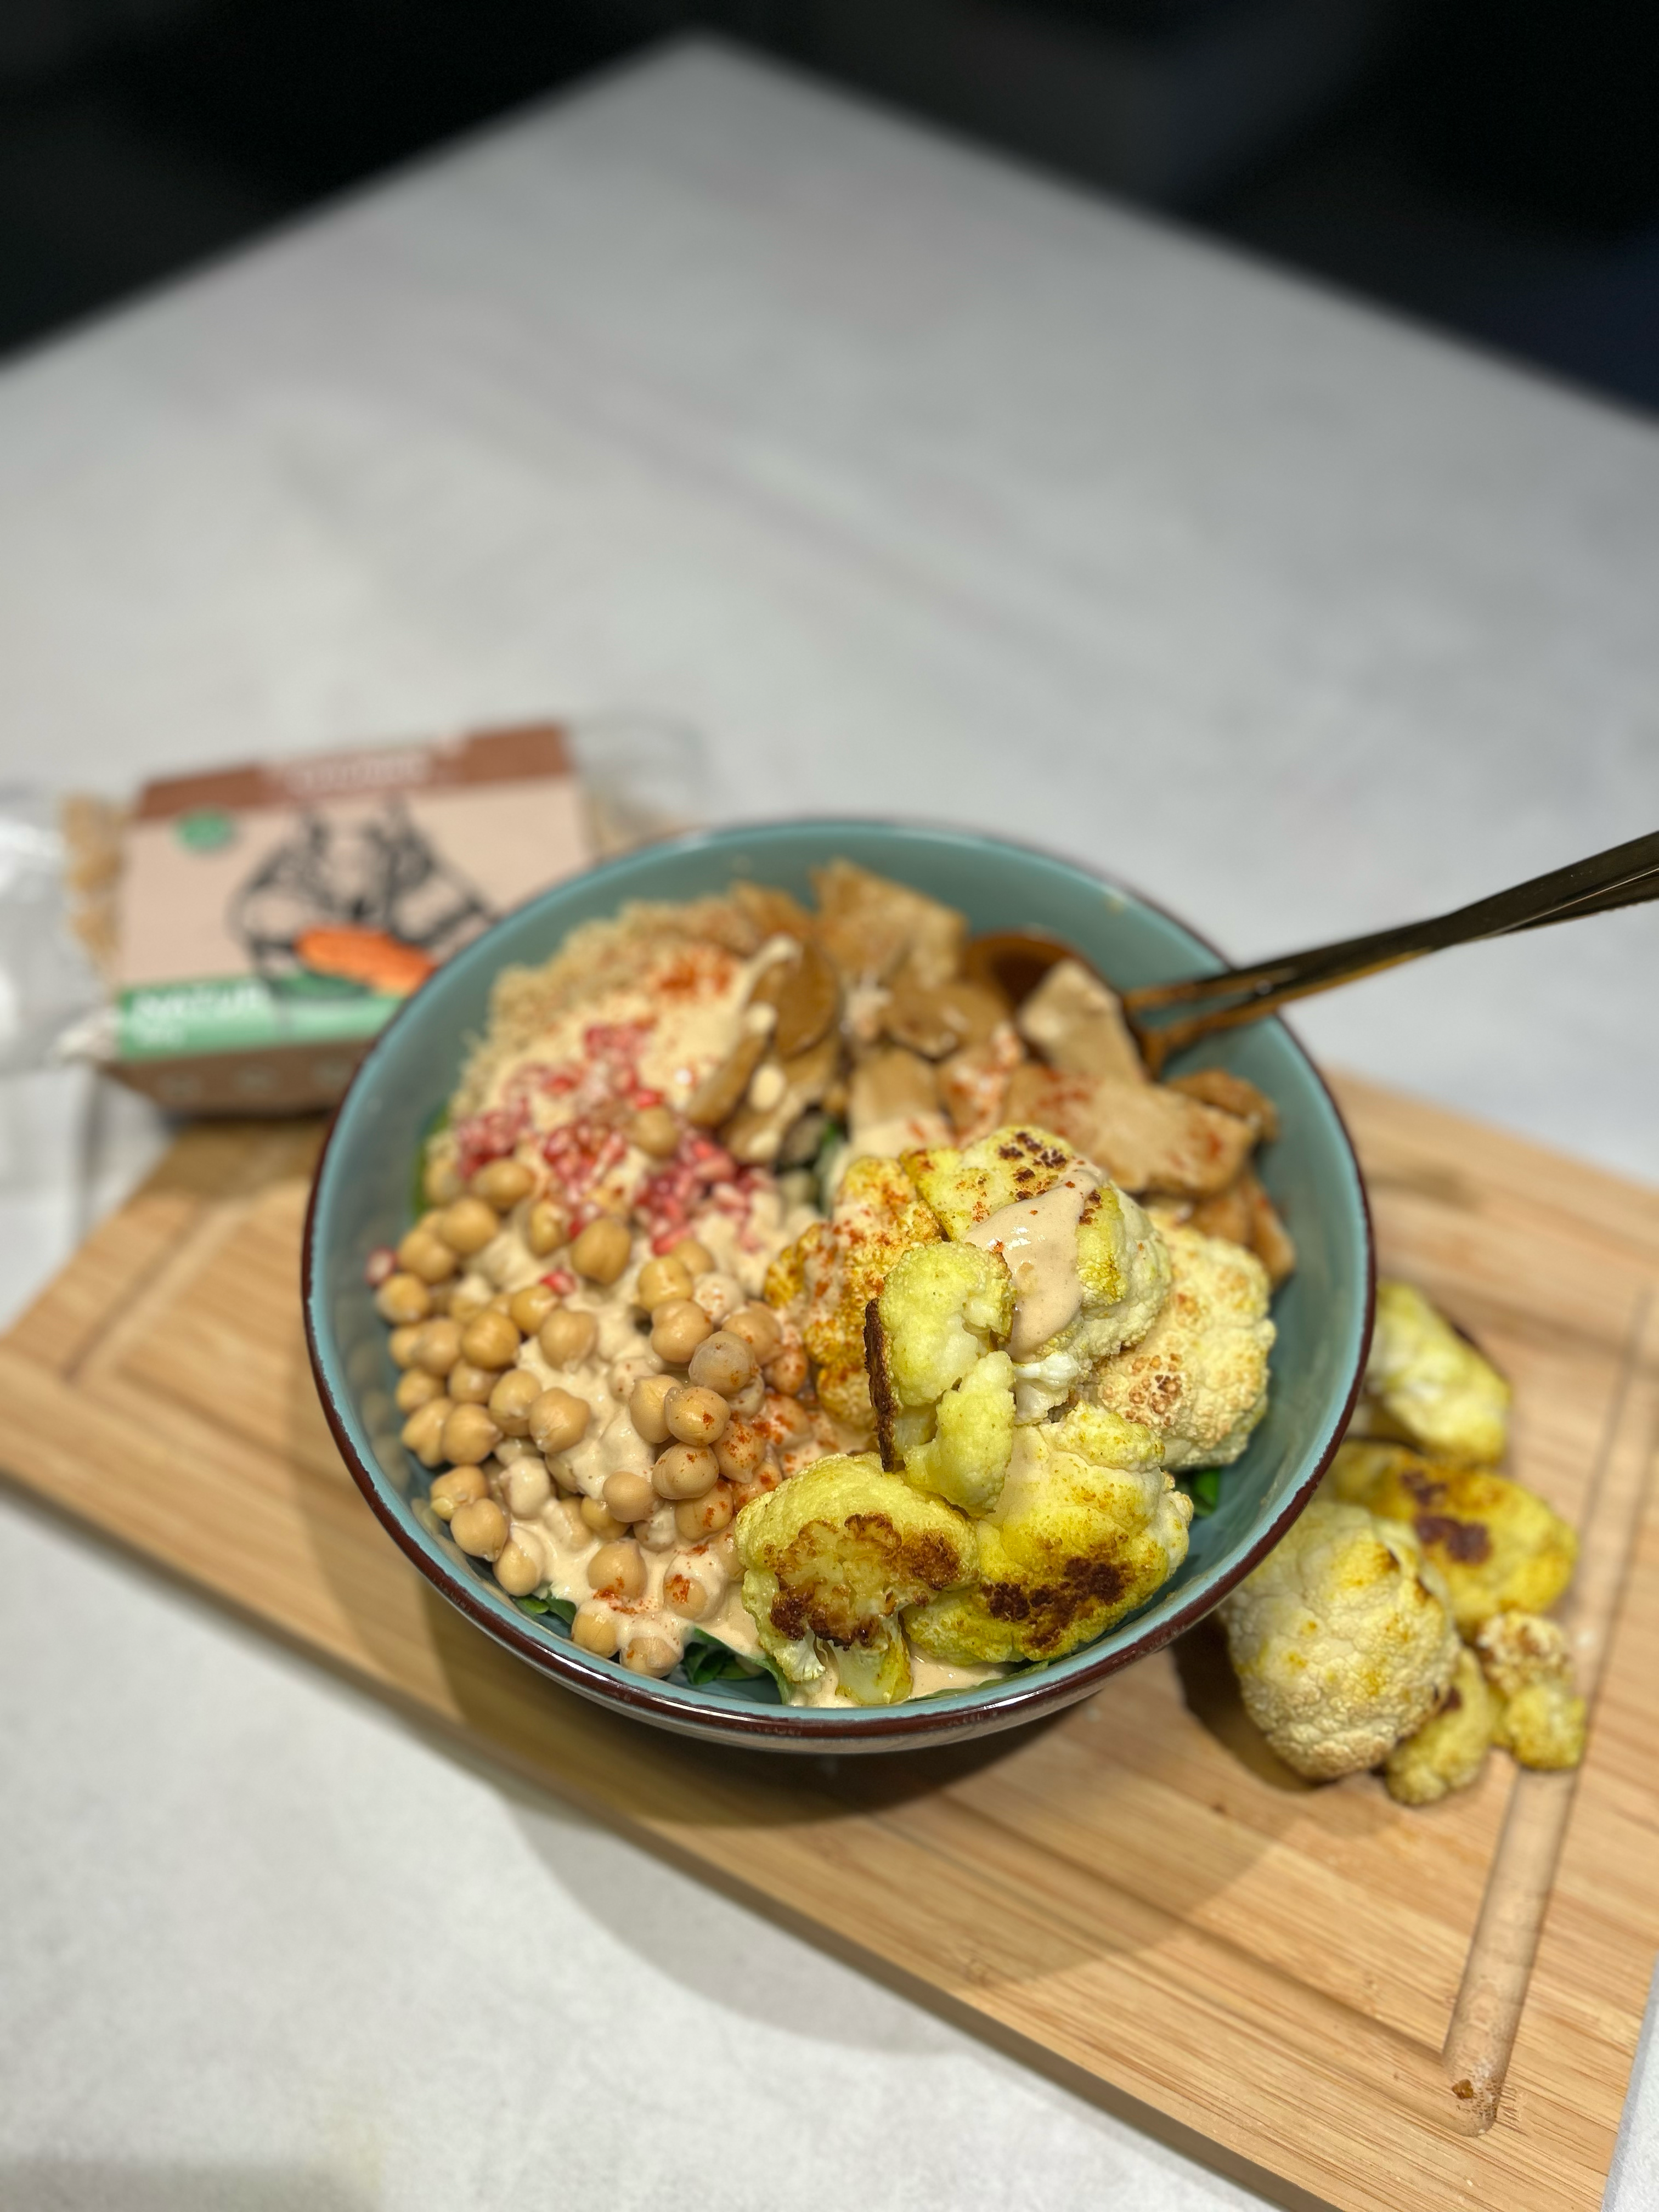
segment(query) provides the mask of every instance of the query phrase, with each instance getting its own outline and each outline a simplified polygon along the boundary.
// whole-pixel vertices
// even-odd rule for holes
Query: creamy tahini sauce
[[[1009,1351],[1015,1361],[1026,1360],[1077,1317],[1084,1295],[1078,1264],[1078,1234],[1084,1206],[1098,1185],[1096,1178],[1081,1167],[1073,1169],[1048,1192],[1001,1208],[967,1231],[965,1241],[1000,1251],[1012,1274],[1016,1301]]]

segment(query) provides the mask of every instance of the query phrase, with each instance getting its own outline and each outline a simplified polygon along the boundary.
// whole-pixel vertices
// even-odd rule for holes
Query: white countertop
[[[0,773],[118,792],[157,770],[557,710],[647,708],[698,726],[710,750],[707,814],[892,811],[1000,827],[1115,870],[1243,956],[1431,911],[1651,827],[1659,817],[1659,440],[1649,428],[714,49],[690,46],[483,138],[0,375]],[[8,1874],[0,1947],[0,2201],[9,2208],[333,2208],[701,2203],[1212,2208],[1251,2199],[583,1821],[462,1765],[371,1705],[12,1503],[1,1504],[0,1844]],[[1325,1055],[1638,1174],[1659,1179],[1659,1042],[1650,989],[1659,915],[1642,909],[1387,975],[1307,1009],[1301,1029]],[[82,1076],[57,1074],[0,1091],[0,1295],[13,1310],[157,1140],[132,1102],[105,1106],[96,1189],[85,1189]],[[1643,2099],[1619,2212],[1659,2195],[1659,2097]]]

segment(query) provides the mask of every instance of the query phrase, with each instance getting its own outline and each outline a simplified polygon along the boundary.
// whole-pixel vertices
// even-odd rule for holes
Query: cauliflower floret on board
[[[1472,1638],[1495,1613],[1513,1611],[1540,1613],[1559,1599],[1572,1577],[1578,1543],[1573,1528],[1534,1493],[1491,1470],[1436,1463],[1401,1445],[1345,1441],[1335,1456],[1326,1486],[1336,1497],[1411,1527],[1427,1557],[1445,1577],[1460,1632]]]
[[[1587,1705],[1574,1688],[1572,1664],[1565,1634],[1558,1623],[1522,1611],[1493,1615],[1475,1637],[1475,1650],[1498,1705],[1496,1738],[1522,1765],[1547,1769],[1575,1767],[1583,1757]]]
[[[899,1255],[917,1245],[940,1241],[939,1226],[897,1162],[884,1158],[855,1159],[846,1170],[830,1219],[814,1223],[773,1265],[765,1288],[770,1304],[799,1311],[805,1348],[817,1367],[817,1388],[826,1411],[858,1437],[872,1434],[875,1424],[865,1364],[866,1311]]]
[[[1327,1780],[1373,1766],[1437,1711],[1453,1680],[1460,1645],[1444,1589],[1408,1528],[1336,1500],[1316,1497],[1273,1552],[1222,1603],[1221,1614],[1246,1708],[1278,1754],[1304,1777]]]
[[[902,1609],[971,1579],[977,1565],[972,1525],[952,1508],[884,1472],[874,1455],[837,1455],[823,1459],[743,1508],[735,1522],[737,1549],[744,1571],[741,1593],[763,1645],[792,1681],[811,1680],[823,1669],[812,1640],[821,1638],[838,1645],[887,1645],[889,1625]]]
[[[1435,1802],[1452,1791],[1472,1785],[1480,1777],[1493,1738],[1500,1711],[1474,1653],[1466,1647],[1459,1650],[1453,1681],[1441,1706],[1415,1732],[1395,1745],[1385,1761],[1384,1778],[1389,1794],[1400,1802],[1415,1806]]]
[[[1144,1336],[1164,1304],[1170,1284],[1170,1264],[1163,1238],[1144,1210],[1065,1143],[1042,1129],[1009,1124],[961,1151],[937,1146],[904,1155],[904,1165],[951,1240],[983,1242],[988,1224],[1006,1218],[1009,1233],[1005,1249],[1019,1297],[1026,1295],[1024,1268],[1040,1265],[1023,1243],[1036,1225],[1039,1202],[1065,1185],[1077,1194],[1064,1215],[1036,1229],[1039,1244],[1057,1234],[1073,1249],[1068,1259],[1079,1291],[1075,1307],[1045,1340],[1012,1346],[1018,1382],[1018,1419],[1037,1420],[1060,1404],[1098,1361]],[[1021,1215],[1032,1208],[1030,1225]]]
[[[971,1245],[943,1243],[916,1248],[899,1257],[866,1320],[866,1362],[884,1465],[971,1513],[988,1510],[1000,1492],[1012,1449],[1015,1415],[1014,1369],[1006,1352],[994,1348],[1008,1334],[1014,1304],[1012,1279],[1000,1255]]]
[[[1158,1443],[1149,1432],[1098,1407],[1079,1404],[1059,1420],[1016,1428],[1008,1471],[996,1504],[988,1516],[969,1524],[977,1542],[977,1583],[909,1608],[903,1622],[915,1648],[929,1657],[961,1663],[1056,1659],[1094,1638],[1152,1596],[1185,1559],[1192,1504],[1163,1468]]]
[[[1176,1469],[1229,1466],[1239,1457],[1267,1409],[1269,1356],[1277,1332],[1268,1313],[1270,1286],[1261,1262],[1243,1249],[1186,1227],[1172,1226],[1164,1231],[1172,1271],[1171,1288],[1158,1319],[1139,1342],[1097,1367],[1090,1389],[1099,1403],[1152,1430],[1163,1441],[1166,1465]]]
[[[1490,1465],[1501,1459],[1506,1444],[1511,1393],[1508,1383],[1472,1344],[1458,1334],[1416,1287],[1396,1280],[1377,1281],[1375,1324],[1364,1385],[1372,1407],[1384,1417],[1381,1426],[1405,1437],[1436,1459],[1466,1465]]]

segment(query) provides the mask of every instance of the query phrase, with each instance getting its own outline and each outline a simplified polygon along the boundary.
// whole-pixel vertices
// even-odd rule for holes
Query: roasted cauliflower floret
[[[1574,1768],[1583,1761],[1588,1719],[1585,1701],[1568,1682],[1548,1680],[1528,1685],[1504,1701],[1494,1739],[1524,1767],[1549,1771]]]
[[[858,1435],[872,1434],[875,1425],[865,1364],[866,1311],[896,1259],[912,1247],[941,1240],[939,1224],[896,1161],[871,1158],[854,1160],[845,1172],[830,1219],[812,1224],[798,1242],[775,1261],[765,1287],[771,1304],[799,1311],[805,1348],[817,1367],[817,1394],[827,1412]]]
[[[1460,1632],[1472,1638],[1495,1613],[1513,1611],[1540,1613],[1557,1601],[1571,1581],[1577,1551],[1577,1534],[1546,1503],[1522,1486],[1489,1470],[1436,1463],[1402,1446],[1346,1441],[1339,1449],[1326,1486],[1337,1497],[1412,1528],[1428,1558],[1445,1577]]]
[[[1268,1315],[1269,1284],[1261,1262],[1242,1248],[1182,1226],[1164,1232],[1173,1274],[1169,1295],[1155,1322],[1139,1342],[1096,1368],[1090,1391],[1099,1403],[1152,1430],[1163,1441],[1166,1465],[1176,1469],[1227,1466],[1238,1458],[1267,1409],[1269,1355],[1277,1331]]]
[[[854,1704],[868,1706],[889,1705],[903,1701],[909,1695],[913,1679],[908,1647],[902,1632],[894,1621],[880,1623],[865,1643],[834,1646],[833,1656],[838,1689]]]
[[[1221,1613],[1246,1708],[1278,1755],[1307,1778],[1327,1780],[1375,1765],[1438,1708],[1454,1679],[1460,1644],[1443,1586],[1408,1528],[1333,1498],[1316,1498],[1262,1564],[1223,1601]]]
[[[1501,1458],[1505,1447],[1511,1394],[1509,1385],[1485,1358],[1444,1319],[1419,1290],[1400,1281],[1382,1279],[1376,1285],[1376,1322],[1364,1382],[1368,1396],[1384,1418],[1383,1424],[1437,1460],[1467,1465],[1491,1465]]]
[[[1495,1614],[1475,1638],[1475,1650],[1498,1703],[1497,1739],[1523,1765],[1550,1770],[1576,1766],[1583,1758],[1586,1724],[1586,1703],[1574,1690],[1572,1665],[1565,1635],[1558,1623],[1522,1611]]]
[[[1016,1428],[1008,1472],[997,1503],[986,1517],[969,1524],[977,1540],[978,1583],[910,1607],[903,1623],[916,1649],[930,1657],[962,1663],[1034,1661],[1059,1657],[1099,1635],[1152,1596],[1186,1557],[1191,1504],[1164,1470],[1158,1441],[1148,1432],[1098,1407],[1079,1405],[1059,1420]]]
[[[1012,1280],[1000,1255],[969,1245],[943,1243],[915,1248],[896,1261],[866,1326],[866,1358],[884,1465],[970,1512],[987,1511],[1000,1492],[1012,1448],[1015,1414],[1014,1370],[1006,1352],[992,1347],[1008,1334],[1014,1304]]]
[[[1041,1129],[1009,1125],[961,1151],[938,1146],[903,1155],[905,1165],[951,1239],[996,1243],[1012,1272],[1018,1309],[1010,1349],[1019,1380],[1018,1419],[1040,1419],[1065,1399],[1098,1361],[1145,1335],[1164,1302],[1170,1274],[1163,1238],[1139,1205],[1103,1176],[1062,1140]],[[1056,1310],[1043,1292],[1057,1247],[1062,1255],[1069,1292]]]
[[[828,1456],[744,1507],[734,1523],[738,1554],[744,1570],[741,1593],[763,1646],[793,1681],[810,1681],[823,1670],[812,1638],[847,1646],[885,1644],[889,1625],[901,1610],[968,1581],[976,1571],[973,1525],[951,1507],[884,1472],[874,1455]]]
[[[1458,1650],[1453,1682],[1439,1708],[1414,1733],[1401,1741],[1388,1755],[1383,1773],[1389,1793],[1399,1802],[1412,1805],[1426,1805],[1479,1779],[1500,1713],[1475,1656],[1466,1647]]]

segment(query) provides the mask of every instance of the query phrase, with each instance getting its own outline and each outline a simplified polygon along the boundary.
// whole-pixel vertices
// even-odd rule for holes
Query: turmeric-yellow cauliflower
[[[988,1516],[968,1524],[977,1542],[977,1582],[907,1610],[903,1623],[915,1648],[929,1657],[961,1663],[1020,1662],[1057,1658],[1097,1637],[1153,1595],[1185,1559],[1192,1503],[1164,1470],[1156,1438],[1102,1408],[1078,1404],[1058,1420],[1018,1426],[1000,1497]]]
[[[1010,1346],[1018,1380],[1018,1418],[1036,1420],[1062,1402],[1097,1362],[1142,1337],[1153,1322],[1167,1293],[1170,1272],[1162,1236],[1142,1208],[1061,1139],[1040,1128],[1009,1124],[963,1149],[931,1147],[903,1154],[903,1164],[951,1241],[988,1243],[988,1224],[1006,1232],[1000,1249],[1012,1273],[1017,1297],[1024,1301],[1045,1273],[1053,1278],[1049,1258],[1055,1246],[1062,1251],[1069,1294],[1054,1327],[1040,1337]]]
[[[1414,1732],[1395,1745],[1385,1761],[1384,1778],[1389,1794],[1401,1802],[1413,1805],[1431,1804],[1452,1791],[1467,1787],[1480,1778],[1501,1711],[1474,1654],[1466,1647],[1458,1650],[1453,1681],[1440,1707]]]
[[[1572,1665],[1566,1638],[1559,1624],[1522,1611],[1496,1613],[1477,1633],[1474,1650],[1498,1703],[1496,1739],[1523,1765],[1550,1770],[1577,1766],[1583,1754],[1587,1718],[1585,1701],[1574,1688]]]
[[[965,1243],[920,1246],[901,1255],[889,1273],[866,1334],[866,1357],[884,1465],[902,1469],[908,1480],[971,1512],[982,1513],[996,1502],[1012,1449],[1015,1417],[1014,1371],[1002,1344],[1012,1322],[1013,1283],[1001,1255]]]
[[[1408,1528],[1334,1499],[1316,1498],[1268,1557],[1224,1601],[1221,1613],[1247,1710],[1279,1757],[1310,1779],[1328,1779],[1373,1766],[1438,1708],[1453,1680],[1460,1644],[1443,1586]]]
[[[1466,1465],[1491,1465],[1501,1458],[1505,1449],[1511,1393],[1508,1383],[1474,1346],[1457,1333],[1419,1290],[1407,1283],[1384,1279],[1377,1281],[1375,1326],[1364,1380],[1367,1397],[1383,1417],[1381,1427],[1405,1437],[1435,1459]]]
[[[735,1523],[737,1547],[744,1571],[741,1594],[763,1645],[792,1681],[809,1682],[823,1671],[812,1640],[822,1638],[841,1645],[890,1645],[888,1626],[901,1609],[968,1580],[976,1570],[972,1525],[951,1507],[884,1472],[873,1454],[825,1457],[744,1507]]]
[[[1463,1468],[1430,1461],[1402,1445],[1349,1441],[1340,1446],[1326,1485],[1335,1496],[1412,1528],[1427,1557],[1444,1576],[1460,1632],[1472,1638],[1495,1613],[1510,1611],[1542,1613],[1558,1600],[1568,1585],[1577,1560],[1577,1539],[1571,1527],[1532,1492],[1488,1468]]]
[[[1177,1469],[1227,1466],[1239,1457],[1266,1410],[1269,1356],[1277,1332],[1268,1313],[1270,1286],[1261,1261],[1237,1244],[1174,1225],[1164,1232],[1173,1273],[1170,1291],[1156,1321],[1140,1341],[1097,1367],[1090,1390],[1099,1403],[1150,1429],[1164,1443],[1165,1464]]]
[[[875,1425],[865,1364],[866,1310],[898,1255],[916,1245],[940,1241],[939,1226],[898,1162],[865,1157],[850,1164],[840,1186],[830,1219],[814,1223],[773,1265],[765,1288],[770,1304],[799,1311],[805,1347],[817,1365],[817,1392],[826,1411],[857,1435],[871,1435]]]

